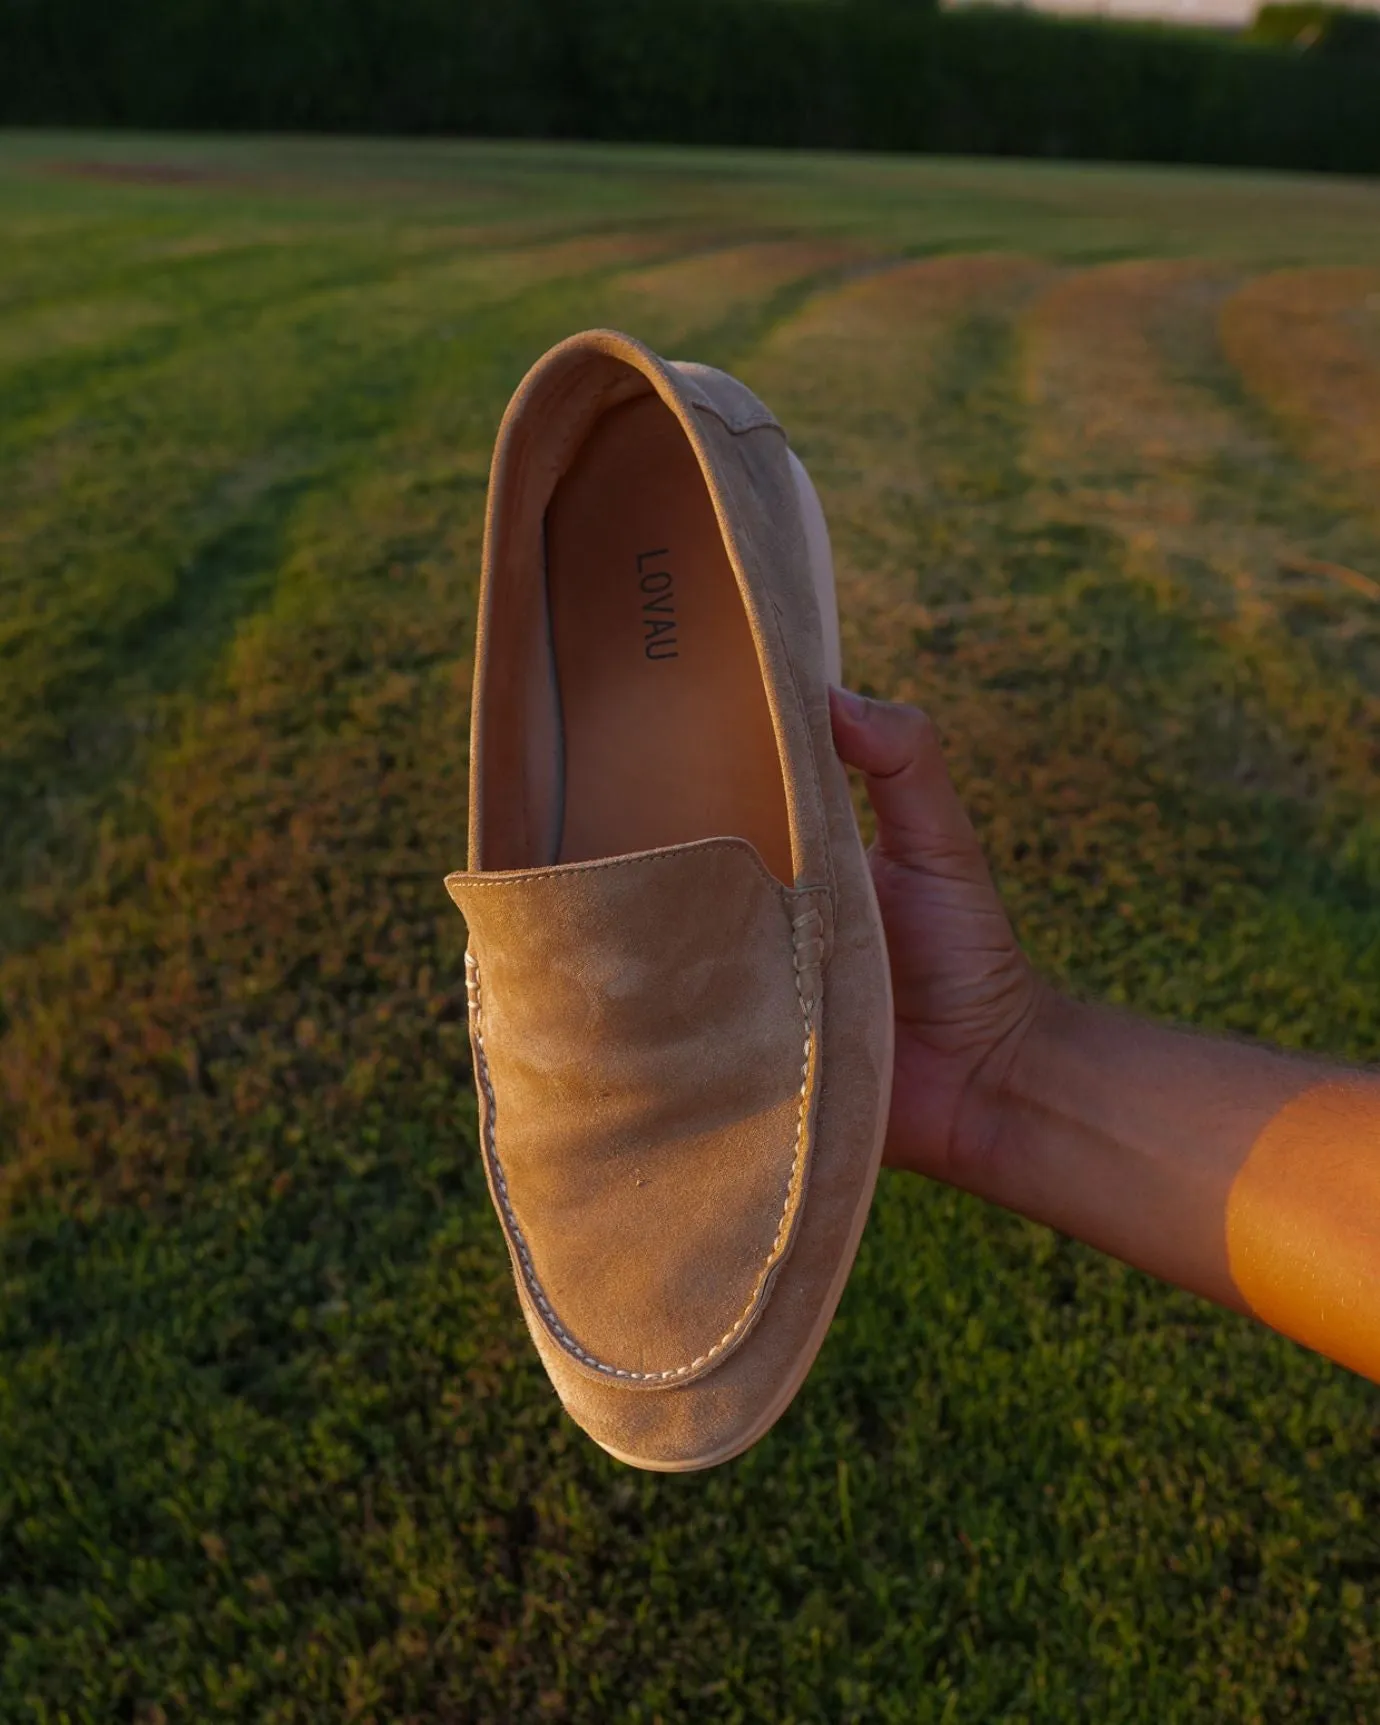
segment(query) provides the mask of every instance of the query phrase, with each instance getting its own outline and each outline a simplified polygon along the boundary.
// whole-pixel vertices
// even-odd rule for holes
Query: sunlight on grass
[[[1380,518],[1380,327],[1380,271],[1356,269],[1275,272],[1248,283],[1222,310],[1223,347],[1250,389],[1299,436],[1322,466],[1353,481],[1358,499]]]

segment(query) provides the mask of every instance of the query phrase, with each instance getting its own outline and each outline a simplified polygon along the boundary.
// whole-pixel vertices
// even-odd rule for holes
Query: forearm
[[[1162,1278],[1262,1320],[1361,1372],[1380,1380],[1380,1079],[1238,1042],[1193,1035],[1049,995],[1014,1057],[979,1083],[963,1117],[959,1163],[984,1195]]]

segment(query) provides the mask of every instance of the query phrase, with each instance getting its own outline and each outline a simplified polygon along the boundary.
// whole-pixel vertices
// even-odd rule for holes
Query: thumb
[[[830,705],[835,745],[842,760],[864,774],[870,803],[877,817],[877,852],[893,863],[930,872],[968,874],[975,863],[985,874],[981,851],[966,812],[949,778],[936,727],[927,715],[915,707],[872,700],[842,689],[830,688]]]

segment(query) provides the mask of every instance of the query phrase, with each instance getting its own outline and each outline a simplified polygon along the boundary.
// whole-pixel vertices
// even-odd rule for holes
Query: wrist
[[[1043,984],[1026,1032],[986,1068],[975,1085],[964,1142],[965,1173],[955,1177],[980,1195],[1166,1280],[1239,1310],[1241,1304],[1225,1259],[1224,1224],[1227,1195],[1239,1157],[1220,1121],[1239,1116],[1238,1093],[1261,1088],[1261,1065],[1278,1067],[1278,1059],[1254,1048],[1212,1042],[1063,997]]]
[[[949,1157],[952,1182],[991,1201],[1011,1205],[1018,1190],[1028,1189],[1033,1151],[1032,1110],[1075,1036],[1075,1020],[1082,1008],[1032,972],[1029,998],[1022,1012],[971,1072],[956,1109]]]

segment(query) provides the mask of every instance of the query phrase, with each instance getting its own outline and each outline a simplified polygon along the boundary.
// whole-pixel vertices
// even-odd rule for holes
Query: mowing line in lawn
[[[848,270],[864,269],[877,255],[861,246],[842,242],[784,238],[750,242],[663,265],[624,277],[618,286],[617,302],[630,333],[639,334],[643,326],[655,328],[657,343],[674,356],[729,367],[778,320]]]
[[[833,524],[846,668],[855,681],[901,694],[914,687],[910,635],[930,622],[934,606],[969,597],[986,582],[984,551],[974,533],[981,514],[963,494],[971,483],[991,485],[992,464],[1007,474],[1017,448],[1004,416],[1002,318],[1042,278],[1048,266],[1026,259],[981,255],[923,259],[879,271],[812,300],[764,342],[744,365],[744,376],[772,402],[814,476]]]
[[[1255,278],[1222,308],[1221,331],[1225,352],[1246,385],[1286,427],[1317,466],[1338,481],[1339,494],[1380,526],[1380,270],[1354,268],[1285,271]],[[1380,567],[1371,575],[1380,581]]]
[[[1302,476],[1276,441],[1212,384],[1211,345],[1217,309],[1233,284],[1218,271],[1189,263],[1141,262],[1071,276],[1033,310],[1027,328],[1028,385],[1039,412],[1031,466],[1052,510],[1104,523],[1125,541],[1128,569],[1157,605],[1175,608],[1204,632],[1184,671],[1199,687],[1195,697],[1186,688],[1178,704],[1199,714],[1186,745],[1202,770],[1214,756],[1225,783],[1309,798],[1333,789],[1356,804],[1373,778],[1380,724],[1371,685],[1333,657],[1322,674],[1313,643],[1277,610],[1278,571],[1316,515]],[[1347,624],[1362,611],[1349,593],[1332,588],[1334,615]]]

